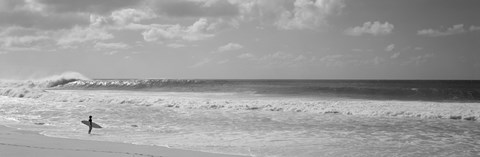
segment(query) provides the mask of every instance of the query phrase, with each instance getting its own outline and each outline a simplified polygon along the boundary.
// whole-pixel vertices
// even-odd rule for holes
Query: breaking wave
[[[64,85],[73,82],[81,80],[91,80],[80,73],[74,72],[66,72],[59,75],[55,75],[44,78],[32,80],[0,80],[0,95],[14,97],[20,97],[37,98],[41,96],[45,91],[45,89],[53,88],[55,87]]]
[[[123,80],[87,80],[83,79],[62,84],[56,85],[57,89],[119,90],[136,90],[182,92],[238,92],[262,94],[292,95],[315,96],[327,96],[389,100],[401,100],[460,101],[480,101],[480,81],[426,81],[404,80],[400,81],[396,80],[302,80],[179,80],[171,79]]]

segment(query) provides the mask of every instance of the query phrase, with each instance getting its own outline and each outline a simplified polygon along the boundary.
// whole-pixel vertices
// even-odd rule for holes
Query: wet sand
[[[81,140],[57,138],[44,136],[36,132],[30,131],[19,130],[3,126],[0,126],[0,156],[5,157],[88,157],[155,157],[232,157],[240,157],[240,156],[221,154],[217,154],[193,151],[167,148],[166,147],[150,146],[145,146],[121,143]]]

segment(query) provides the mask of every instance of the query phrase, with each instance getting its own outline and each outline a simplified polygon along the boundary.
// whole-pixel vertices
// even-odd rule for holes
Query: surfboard
[[[103,128],[101,126],[93,122],[92,123],[92,127],[95,128]],[[82,122],[82,123],[88,126],[90,126],[89,122],[90,124],[90,122],[86,120],[84,120],[80,122]]]

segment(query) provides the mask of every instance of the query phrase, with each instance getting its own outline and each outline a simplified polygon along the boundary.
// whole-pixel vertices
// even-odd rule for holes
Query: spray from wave
[[[77,72],[64,72],[64,73],[43,78],[39,79],[31,80],[0,80],[0,95],[14,97],[19,97],[38,98],[46,91],[43,89],[55,87],[67,84],[71,82],[82,80],[90,80],[89,78]]]

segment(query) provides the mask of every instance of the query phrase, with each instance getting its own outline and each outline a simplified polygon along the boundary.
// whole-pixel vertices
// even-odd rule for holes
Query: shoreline
[[[19,156],[24,157],[35,156],[47,156],[52,157],[56,156],[61,157],[65,156],[74,157],[96,156],[107,157],[140,157],[144,156],[149,157],[189,157],[193,156],[200,157],[246,157],[246,156],[222,154],[211,153],[196,151],[176,149],[157,146],[151,146],[122,143],[102,141],[98,141],[84,140],[61,138],[45,136],[37,132],[33,131],[20,130],[2,125],[0,125],[0,156],[13,156],[11,157]]]

